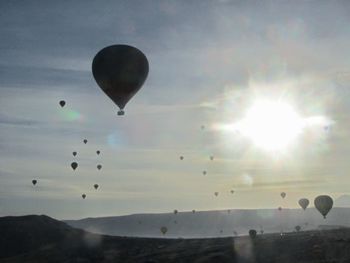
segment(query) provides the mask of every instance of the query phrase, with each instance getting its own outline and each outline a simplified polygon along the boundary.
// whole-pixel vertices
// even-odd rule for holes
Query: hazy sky
[[[313,198],[319,194],[330,194],[335,197],[348,193],[350,188],[349,166],[350,142],[349,134],[350,90],[350,2],[344,1],[229,1],[36,1],[0,1],[0,215],[13,215],[37,213],[64,219],[135,213],[231,208],[297,207],[297,200],[302,197]],[[329,129],[319,126],[305,130],[290,147],[282,153],[270,153],[257,148],[251,141],[234,132],[224,131],[216,128],[240,120],[250,104],[263,97],[272,100],[280,98],[289,103],[302,117],[322,116],[328,120]],[[98,87],[91,74],[91,60],[100,49],[111,44],[127,44],[135,46],[144,52],[149,59],[150,71],[144,86],[126,107],[126,114],[123,118],[116,115],[117,107]],[[74,173],[69,164],[75,160],[80,164]],[[68,102],[63,110],[57,103],[62,99]],[[282,190],[288,193],[283,202],[279,195]],[[38,179],[38,186],[32,187],[31,179]],[[100,172],[95,168],[100,162],[104,166]],[[96,182],[101,186],[96,192],[92,187]],[[78,151],[77,157],[72,157],[72,151]],[[88,197],[84,200],[80,197],[84,192]],[[96,156],[95,150],[101,150],[100,156]],[[208,160],[211,155],[216,156],[214,161]],[[86,138],[90,141],[85,145],[82,141]]]

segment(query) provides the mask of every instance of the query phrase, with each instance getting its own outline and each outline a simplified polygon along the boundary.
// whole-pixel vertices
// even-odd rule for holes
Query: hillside
[[[242,210],[230,210],[214,211],[178,212],[176,215],[172,213],[154,214],[138,214],[123,216],[92,218],[87,218],[79,220],[69,220],[65,221],[71,226],[89,231],[95,233],[119,236],[152,237],[163,237],[159,230],[162,225],[168,227],[167,237],[178,238],[178,237],[189,238],[222,237],[229,237],[239,235],[246,235],[251,228],[262,230],[266,233],[270,233],[291,232],[295,230],[295,226],[300,225],[302,230],[313,230],[318,229],[319,225],[328,226],[343,226],[350,227],[350,222],[346,219],[350,218],[350,208],[333,208],[326,220],[313,208],[309,208],[305,211],[298,209],[283,209],[281,212],[276,209]]]
[[[286,234],[282,236],[278,234],[270,234],[258,235],[254,240],[246,236],[234,238],[192,239],[171,239],[137,238],[114,237],[94,235],[86,232],[74,229],[61,222],[45,216],[24,216],[22,217],[6,217],[0,218],[1,253],[0,261],[5,263],[24,262],[61,262],[65,263],[82,262],[98,262],[102,263],[113,262],[218,262],[237,262],[241,263],[250,262],[276,262],[293,263],[350,262],[350,229],[319,231],[312,231]]]

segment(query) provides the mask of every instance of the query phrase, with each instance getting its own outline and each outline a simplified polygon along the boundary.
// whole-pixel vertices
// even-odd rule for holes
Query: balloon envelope
[[[77,154],[78,153],[74,151],[72,154],[74,155],[72,156],[76,156]]]
[[[66,103],[64,100],[61,100],[59,103],[61,107],[64,107]]]
[[[73,162],[72,161],[71,166],[74,171],[78,166],[79,165],[75,162]]]
[[[257,234],[257,231],[253,229],[249,230],[249,235],[251,238],[255,238]]]
[[[167,227],[163,227],[165,226],[161,227],[161,229],[160,230],[163,235],[166,234],[167,230]]]
[[[307,208],[309,204],[309,200],[305,198],[303,198],[298,201],[298,202],[300,206],[301,206],[303,210],[307,210],[305,209]]]
[[[82,194],[82,198],[85,199],[86,197],[86,195],[84,194]]]
[[[332,208],[333,204],[333,200],[330,196],[326,195],[321,195],[317,197],[316,197],[314,201],[314,204],[317,210],[322,214],[325,219],[326,217],[326,216]]]
[[[94,184],[94,188],[96,189],[100,186],[98,184]]]
[[[97,149],[96,154],[99,155],[100,153],[99,149],[98,151]]]
[[[280,194],[282,198],[285,198],[286,197],[286,193],[284,192],[283,192]]]
[[[32,184],[35,185],[37,184],[37,180],[32,180]]]
[[[149,66],[147,58],[141,51],[134,47],[126,45],[113,45],[104,48],[97,53],[92,62],[92,73],[98,85],[113,102],[122,110],[128,102],[138,91],[142,86],[146,79],[149,71]]]
[[[89,141],[86,139],[83,140],[84,144],[85,144]]]
[[[103,166],[99,164],[98,166],[97,164],[97,168],[99,171],[102,167]]]

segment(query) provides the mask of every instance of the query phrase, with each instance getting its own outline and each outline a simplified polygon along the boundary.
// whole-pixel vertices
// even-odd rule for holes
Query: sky
[[[350,182],[348,157],[350,150],[349,125],[350,59],[350,3],[346,1],[157,1],[14,1],[0,1],[0,215],[46,214],[61,219],[144,213],[235,208],[257,208],[298,207],[297,201],[303,197],[313,199],[320,194],[328,194],[336,198],[349,193]],[[253,103],[261,99],[286,101],[303,118],[322,118],[325,125],[315,125],[304,130],[288,148],[278,152],[269,152],[259,148],[250,140],[235,131],[221,128],[238,122]],[[127,44],[137,47],[147,56],[150,68],[148,77],[142,88],[126,106],[126,115],[122,117],[116,115],[118,108],[98,87],[91,73],[92,59],[99,50],[112,44]],[[69,165],[75,160],[80,166],[74,172]],[[64,109],[59,106],[59,100],[67,101]],[[104,166],[99,172],[95,167],[98,163]],[[281,191],[288,193],[284,200],[280,196]],[[34,188],[31,182],[34,178],[39,182]],[[99,190],[92,188],[95,183],[99,184]],[[79,152],[75,158],[72,154],[73,150]],[[80,197],[84,192],[87,196],[85,200]]]

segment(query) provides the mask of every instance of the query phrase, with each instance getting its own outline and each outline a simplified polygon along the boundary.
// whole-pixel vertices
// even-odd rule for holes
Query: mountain
[[[350,262],[350,229],[327,230],[323,231],[310,231],[295,233],[258,235],[255,239],[248,236],[204,239],[173,239],[122,237],[114,237],[91,234],[68,226],[64,223],[45,216],[5,217],[0,218],[0,262],[5,263],[45,263],[74,263],[78,262],[85,263],[136,262],[136,263],[183,262],[199,263],[214,262],[249,263],[247,262],[261,263],[274,262],[293,263],[298,262],[303,263]]]
[[[350,195],[342,195],[338,197],[334,202],[335,206],[340,207],[350,207]]]
[[[315,208],[309,208],[305,210],[299,209],[283,209],[281,212],[276,209],[244,210],[235,210],[213,211],[179,212],[176,215],[172,213],[156,214],[137,214],[125,216],[91,218],[87,218],[79,220],[66,220],[65,222],[76,228],[83,229],[94,233],[118,236],[153,237],[163,237],[159,227],[165,226],[169,229],[165,237],[178,238],[178,237],[187,238],[221,237],[239,235],[246,235],[251,228],[262,230],[266,233],[271,233],[290,232],[295,230],[295,226],[299,225],[304,230],[310,230],[317,229],[319,225],[342,226],[350,226],[350,208],[340,208],[334,207],[325,220]]]

